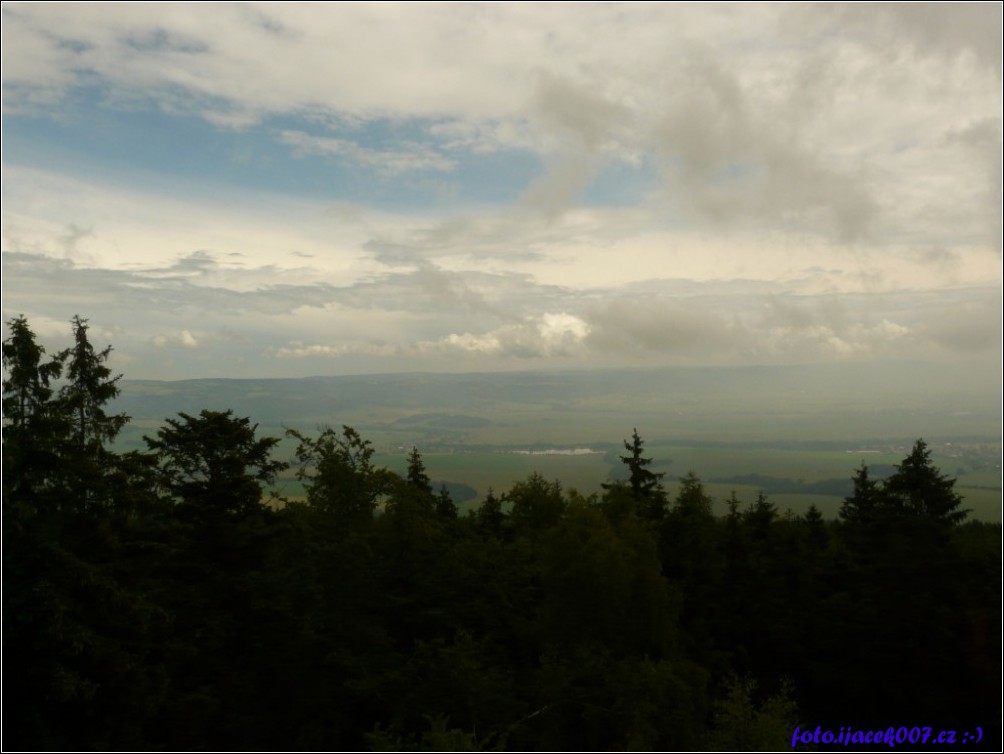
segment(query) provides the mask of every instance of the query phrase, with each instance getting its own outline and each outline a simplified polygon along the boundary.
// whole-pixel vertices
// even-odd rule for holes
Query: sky
[[[464,372],[674,365],[791,364],[883,360],[955,362],[965,369],[1000,369],[1002,329],[1002,4],[353,3],[245,4],[5,2],[2,7],[2,305],[4,322],[23,313],[49,352],[69,345],[72,316],[88,318],[92,343],[113,346],[112,364],[128,378],[273,377],[414,371]]]

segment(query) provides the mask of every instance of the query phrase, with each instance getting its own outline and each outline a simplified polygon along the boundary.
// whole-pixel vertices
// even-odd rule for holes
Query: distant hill
[[[147,426],[177,413],[229,408],[266,426],[312,427],[345,424],[407,433],[414,430],[439,431],[479,443],[580,442],[614,441],[637,425],[649,438],[731,442],[836,441],[873,438],[1000,437],[999,375],[960,371],[947,364],[863,363],[859,364],[707,368],[618,369],[579,371],[461,374],[397,374],[279,379],[204,379],[173,381],[123,380],[117,407]]]
[[[672,492],[674,479],[692,469],[706,481],[719,506],[732,489],[747,500],[763,489],[782,506],[802,510],[813,502],[828,516],[835,516],[855,468],[864,460],[880,477],[900,460],[914,439],[925,437],[945,471],[959,477],[959,487],[978,518],[1000,521],[1000,389],[994,373],[960,373],[949,365],[872,363],[818,366],[636,369],[470,374],[398,374],[277,379],[124,380],[114,410],[127,412],[133,419],[120,438],[121,449],[145,447],[142,439],[178,413],[231,409],[259,424],[259,433],[282,437],[286,427],[309,431],[325,426],[351,425],[375,446],[379,462],[403,474],[406,453],[414,445],[425,455],[430,476],[447,484],[461,506],[477,505],[490,487],[499,493],[533,470],[587,493],[622,473],[622,442],[637,426]],[[589,448],[599,452],[589,456],[524,452]],[[278,452],[289,459],[295,445],[284,439]],[[293,478],[284,481],[285,494],[299,494]]]

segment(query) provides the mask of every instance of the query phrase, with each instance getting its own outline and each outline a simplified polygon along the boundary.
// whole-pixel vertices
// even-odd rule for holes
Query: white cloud
[[[354,220],[321,203],[292,200],[282,196],[232,190],[223,200],[200,186],[182,186],[176,194],[166,186],[137,190],[92,178],[82,179],[52,172],[5,164],[2,236],[3,251],[39,253],[105,269],[137,269],[172,266],[177,259],[201,251],[212,254],[220,268],[232,271],[272,265],[292,276],[304,267],[303,253],[314,254],[310,271],[302,276],[316,282],[319,266],[329,282],[340,283],[357,279],[379,268],[366,262],[359,248],[371,236],[373,226],[392,231],[403,220],[372,210]]]
[[[5,4],[5,108],[14,113],[40,99],[49,105],[83,85],[105,85],[109,104],[153,97],[168,111],[199,113],[218,125],[245,128],[268,115],[310,117],[320,122],[422,122],[440,147],[376,148],[342,136],[317,136],[292,127],[279,130],[278,138],[301,153],[340,157],[391,175],[413,170],[455,171],[457,150],[531,149],[546,165],[545,173],[525,189],[524,201],[553,215],[571,206],[604,163],[661,158],[666,181],[661,211],[692,212],[710,223],[764,224],[787,231],[819,233],[845,239],[915,237],[919,226],[941,245],[961,228],[985,241],[999,238],[999,225],[971,212],[974,176],[986,167],[957,160],[939,139],[989,118],[1000,118],[999,76],[986,68],[988,50],[1000,51],[999,10],[987,5],[893,11],[881,5],[840,8],[789,6],[731,7],[616,5],[480,5],[420,6],[371,4],[217,5],[154,4],[107,10],[99,5]],[[1000,137],[996,134],[979,148],[999,153]]]
[[[419,350],[429,352],[454,350],[501,357],[532,358],[581,355],[585,352],[583,342],[590,332],[590,325],[579,317],[565,312],[555,313],[546,312],[538,316],[530,316],[517,323],[509,324],[484,333],[452,333],[437,341],[419,343]]]
[[[152,339],[153,346],[161,349],[172,347],[178,347],[188,349],[194,349],[199,347],[200,343],[192,333],[187,330],[181,330],[180,332],[164,334],[163,333],[155,335]]]
[[[499,353],[504,349],[498,334],[492,333],[477,335],[468,332],[461,334],[452,333],[447,336],[441,342],[462,350],[494,355]],[[501,332],[505,337],[514,332],[518,333],[518,328],[508,328]],[[434,347],[434,344],[425,344],[427,348]]]
[[[578,341],[588,336],[590,331],[588,323],[576,316],[564,312],[555,314],[545,313],[542,317],[537,329],[546,341],[559,342],[570,340]]]
[[[184,359],[243,354],[249,363],[330,364],[425,366],[514,363],[522,359],[554,359],[586,365],[623,359],[755,360],[981,353],[1000,348],[997,301],[1001,278],[1001,167],[1000,6],[586,4],[100,4],[8,3],[3,6],[4,119],[27,114],[88,129],[93,117],[204,118],[227,149],[238,135],[269,144],[268,158],[361,175],[374,190],[340,186],[312,199],[236,187],[238,168],[222,184],[118,167],[84,176],[78,165],[5,152],[3,210],[4,310],[36,317],[47,332],[76,313],[123,326],[122,341]],[[503,181],[508,203],[469,199],[464,187]]]
[[[383,357],[398,355],[402,352],[401,347],[390,344],[370,343],[354,343],[338,345],[312,344],[308,345],[298,341],[291,341],[288,345],[275,349],[274,354],[276,358],[284,359],[326,358],[359,355]]]

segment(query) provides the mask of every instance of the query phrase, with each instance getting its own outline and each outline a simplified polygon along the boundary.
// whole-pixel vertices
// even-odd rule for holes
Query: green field
[[[903,457],[891,454],[861,456],[842,452],[833,452],[736,448],[671,446],[652,448],[656,468],[667,473],[666,489],[671,498],[679,487],[673,478],[692,470],[705,482],[706,490],[713,499],[713,511],[722,516],[726,511],[726,500],[733,491],[743,504],[750,504],[763,489],[763,485],[710,481],[725,477],[753,473],[779,480],[802,481],[840,480],[850,487],[850,479],[863,457],[870,468],[897,463]],[[585,495],[601,492],[601,484],[610,481],[615,466],[602,454],[576,456],[515,454],[510,449],[488,452],[469,452],[431,453],[423,456],[427,471],[437,486],[441,482],[457,482],[473,487],[478,494],[474,499],[459,503],[460,510],[473,508],[482,502],[490,487],[498,496],[535,471],[550,480],[559,480],[566,489],[574,489]],[[999,481],[987,473],[972,473],[960,477],[957,486],[974,518],[997,522],[1002,520]],[[800,492],[772,492],[768,489],[765,493],[781,514],[788,510],[801,515],[813,504],[827,517],[836,517],[843,496]],[[403,474],[407,461],[405,452],[374,455],[375,464]],[[277,485],[278,492],[288,497],[297,498],[303,496],[303,488],[289,472]],[[659,461],[667,457],[674,459],[669,465]]]
[[[423,374],[271,380],[122,381],[116,408],[134,417],[117,444],[121,450],[143,448],[142,435],[155,433],[166,417],[207,409],[229,409],[258,423],[259,434],[283,438],[277,456],[290,459],[296,444],[285,436],[286,427],[309,433],[323,427],[353,426],[373,445],[377,464],[402,473],[410,447],[419,448],[432,480],[462,483],[474,488],[477,496],[460,507],[479,504],[491,487],[498,495],[535,471],[587,495],[601,490],[601,484],[623,469],[617,458],[633,428],[638,428],[657,471],[665,471],[667,491],[674,493],[673,479],[693,470],[705,483],[719,512],[732,489],[746,503],[763,489],[779,509],[801,513],[812,503],[829,516],[835,516],[853,474],[863,461],[880,478],[905,457],[916,438],[925,438],[941,471],[959,479],[957,487],[978,519],[1001,521],[1001,451],[999,389],[995,375],[958,374],[949,367],[926,365],[896,371],[882,364],[710,369],[616,370],[581,372],[449,375]],[[513,451],[567,450],[586,447],[598,452],[590,455],[532,455]],[[281,493],[296,498],[303,489],[291,474],[280,483]]]

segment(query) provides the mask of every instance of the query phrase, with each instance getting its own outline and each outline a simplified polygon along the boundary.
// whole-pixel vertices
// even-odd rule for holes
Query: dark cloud
[[[596,159],[584,153],[567,152],[546,158],[544,173],[530,183],[520,196],[521,205],[540,210],[548,217],[553,218],[569,208],[577,197],[586,189],[595,171]]]
[[[970,123],[963,127],[954,129],[947,136],[948,143],[957,143],[975,150],[979,155],[984,156],[993,153],[997,153],[999,158],[1001,143],[1002,118],[997,117],[983,118]]]
[[[569,138],[578,142],[589,151],[597,151],[613,144],[623,124],[630,119],[630,112],[624,107],[601,96],[592,83],[579,83],[545,70],[538,72],[532,100],[531,112],[536,117],[559,129],[565,137],[561,141],[567,143]]]
[[[973,214],[964,219],[964,223],[978,229],[989,227],[984,236],[989,237],[999,254],[1002,249],[1002,218],[1000,210],[1004,171],[1004,153],[1002,149],[1002,127],[1004,123],[999,116],[974,120],[961,128],[953,129],[947,134],[946,141],[950,144],[961,146],[964,151],[964,157],[983,173],[983,190],[974,205],[965,207]]]
[[[216,285],[200,284],[199,280],[216,271],[217,263],[207,252],[196,252],[180,259],[170,267],[136,271],[78,267],[68,260],[59,260],[42,255],[4,252],[4,274],[18,280],[18,286],[5,288],[4,308],[14,310],[32,302],[44,303],[46,309],[58,311],[111,311],[127,319],[141,318],[160,312],[174,316],[198,314],[278,314],[289,313],[303,306],[321,307],[338,299],[338,288],[327,284],[295,285],[278,283],[246,291]],[[240,284],[240,271],[229,273],[233,284]]]
[[[877,213],[877,205],[863,179],[851,164],[839,170],[824,163],[821,157],[799,144],[799,134],[773,110],[750,96],[735,73],[702,48],[695,48],[695,56],[679,80],[668,82],[668,109],[653,128],[653,142],[665,160],[665,169],[674,201],[718,223],[772,217],[772,223],[793,229],[821,230],[842,240],[854,240],[866,236]]]
[[[468,324],[467,318],[475,316],[487,321],[514,323],[535,312],[565,307],[579,295],[562,287],[538,284],[527,274],[444,270],[425,260],[418,260],[417,269],[407,272],[390,272],[339,290],[340,303],[362,309],[378,309],[413,312],[417,315],[454,317]]]
[[[181,257],[171,266],[157,270],[150,270],[150,272],[163,273],[170,275],[200,275],[206,272],[217,268],[218,264],[213,253],[203,250],[199,250]]]
[[[922,325],[920,335],[942,348],[955,353],[991,353],[999,349],[1002,341],[1002,303],[1000,291],[972,292],[967,301],[961,302],[945,311],[932,312]]]
[[[19,281],[18,287],[5,290],[5,307],[17,308],[18,302],[43,301],[56,305],[68,301],[78,301],[83,309],[96,308],[149,312],[156,310],[178,314],[287,314],[304,307],[324,307],[333,303],[349,309],[413,312],[417,315],[485,316],[498,322],[515,322],[541,308],[557,306],[576,295],[559,287],[536,284],[528,274],[446,271],[420,257],[416,270],[375,275],[354,284],[339,286],[320,280],[311,284],[281,282],[283,274],[272,266],[244,269],[223,268],[212,253],[199,251],[181,257],[169,266],[134,270],[111,270],[74,265],[73,261],[35,254],[4,253],[4,275]],[[277,282],[259,283],[270,278]]]
[[[211,48],[205,41],[174,31],[169,31],[160,27],[154,27],[123,35],[121,42],[127,47],[141,53],[197,55],[208,53]]]
[[[614,301],[588,308],[583,315],[591,330],[585,342],[593,350],[609,353],[656,352],[666,355],[702,353],[707,356],[720,356],[722,352],[742,350],[749,337],[742,327],[719,313],[689,302],[639,298]]]
[[[997,2],[942,3],[880,3],[872,5],[840,6],[839,13],[844,23],[864,38],[872,40],[873,44],[886,48],[897,43],[906,47],[918,56],[939,55],[950,59],[963,54],[971,54],[978,64],[1001,74],[1002,5]]]

